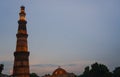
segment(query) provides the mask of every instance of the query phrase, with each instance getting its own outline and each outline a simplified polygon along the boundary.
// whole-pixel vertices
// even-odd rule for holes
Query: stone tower
[[[27,41],[27,37],[28,37],[26,25],[27,23],[25,16],[26,16],[25,9],[24,5],[23,7],[22,5],[21,8],[19,15],[18,26],[18,31],[16,35],[17,39],[16,47],[16,51],[14,53],[14,63],[13,72],[13,76],[18,77],[30,77],[29,68],[29,55]]]

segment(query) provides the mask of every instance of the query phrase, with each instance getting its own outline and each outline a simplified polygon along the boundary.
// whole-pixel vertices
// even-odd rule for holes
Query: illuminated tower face
[[[29,69],[29,55],[27,43],[27,36],[28,38],[27,30],[26,26],[27,22],[25,18],[26,14],[25,11],[25,7],[23,6],[22,5],[19,15],[20,16],[18,22],[18,31],[16,35],[17,39],[16,50],[14,53],[14,60],[13,75],[16,77],[30,77],[29,74],[30,76]]]

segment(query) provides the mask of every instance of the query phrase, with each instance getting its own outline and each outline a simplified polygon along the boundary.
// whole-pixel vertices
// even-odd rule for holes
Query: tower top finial
[[[26,7],[22,5],[21,8],[21,10],[24,10],[25,8]]]
[[[25,7],[23,6],[21,6],[21,9],[19,14],[20,16],[20,20],[27,20],[25,18],[26,14],[25,11]]]

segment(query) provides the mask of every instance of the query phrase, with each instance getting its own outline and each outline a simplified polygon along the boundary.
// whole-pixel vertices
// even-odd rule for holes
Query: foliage
[[[120,67],[119,67],[115,68],[115,70],[113,72],[113,77],[120,77]]]
[[[98,64],[97,62],[91,65],[91,69],[89,69],[89,66],[86,67],[84,73],[80,76],[78,77],[112,77],[112,74],[110,73],[108,68],[106,68],[108,67],[102,64]]]
[[[108,68],[106,68],[108,67],[102,64],[95,63],[90,66],[92,67],[90,71],[90,76],[93,77],[110,77],[110,73]]]
[[[0,64],[0,73],[1,75],[3,68],[4,70],[4,65],[2,64]]]
[[[31,77],[40,77],[35,73],[31,73],[30,76]]]

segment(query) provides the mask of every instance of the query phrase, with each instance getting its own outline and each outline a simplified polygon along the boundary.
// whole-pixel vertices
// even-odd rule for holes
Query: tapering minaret
[[[16,50],[14,53],[14,60],[13,75],[16,77],[30,77],[29,68],[29,55],[27,41],[27,37],[28,37],[26,25],[27,23],[25,16],[26,16],[25,9],[24,5],[23,7],[22,5],[21,8],[19,15],[20,16],[18,22],[18,31],[16,35],[17,39]]]

